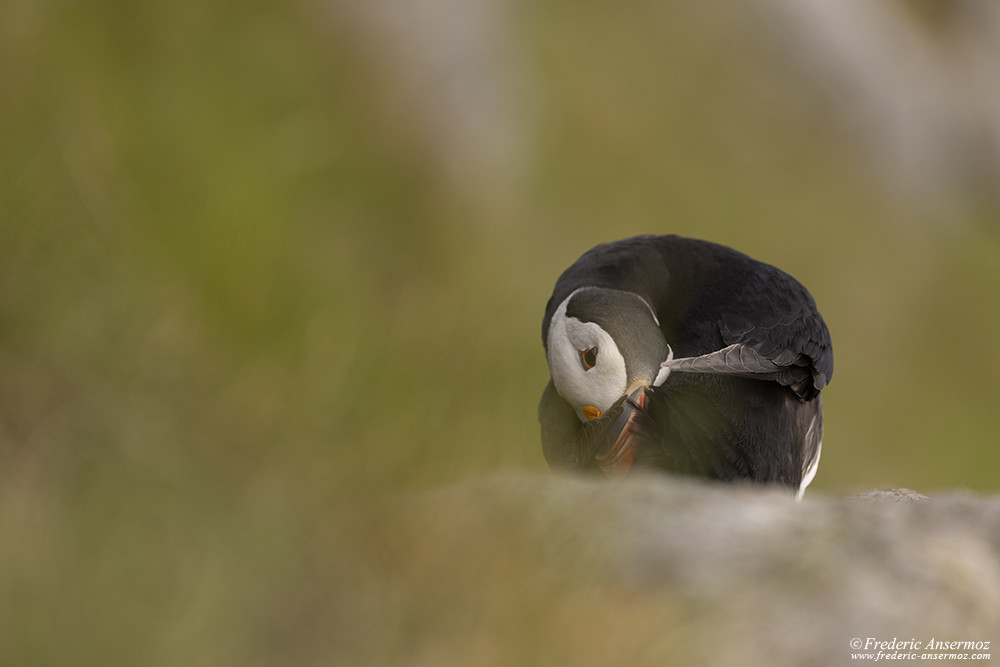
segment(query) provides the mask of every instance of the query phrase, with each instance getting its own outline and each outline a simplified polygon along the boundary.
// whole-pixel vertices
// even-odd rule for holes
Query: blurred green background
[[[64,0],[9,0],[0,7],[0,663],[14,665],[392,663],[405,654],[416,602],[368,604],[379,577],[363,569],[376,548],[355,538],[379,521],[386,497],[500,470],[545,470],[534,414],[547,374],[540,338],[540,317],[556,276],[595,243],[640,233],[679,233],[727,244],[789,271],[812,291],[833,335],[837,372],[824,395],[827,437],[813,493],[844,494],[876,487],[996,491],[1000,461],[1000,243],[997,202],[975,178],[939,193],[898,184],[853,132],[850,97],[831,102],[793,71],[797,56],[775,45],[766,18],[691,2],[585,3],[451,3],[449,21],[422,21],[393,3]],[[916,2],[903,6],[932,38],[939,17]],[[387,640],[358,620],[376,616],[398,630]]]

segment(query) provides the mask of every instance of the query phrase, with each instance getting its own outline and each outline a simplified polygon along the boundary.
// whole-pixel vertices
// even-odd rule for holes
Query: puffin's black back
[[[651,305],[677,358],[707,354],[736,343],[750,347],[762,357],[789,369],[780,382],[729,376],[672,373],[664,385],[653,389],[643,415],[645,445],[637,453],[636,464],[666,468],[678,472],[722,479],[748,479],[797,486],[815,452],[802,449],[810,427],[821,432],[822,420],[819,392],[830,380],[834,368],[829,332],[809,293],[798,281],[778,269],[719,244],[673,236],[639,236],[594,247],[561,274],[548,303],[542,327],[543,344],[547,344],[548,326],[559,304],[575,290],[591,285],[637,293]],[[547,459],[556,467],[592,467],[589,451],[596,445],[586,440],[599,437],[601,424],[572,422],[567,416],[565,403],[550,386],[543,397],[539,414]],[[819,445],[818,432],[814,434],[813,450]]]

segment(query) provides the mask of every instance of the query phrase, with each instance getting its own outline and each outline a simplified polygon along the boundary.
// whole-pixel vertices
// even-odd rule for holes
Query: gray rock
[[[431,562],[473,587],[494,577],[504,578],[515,609],[520,602],[538,615],[537,626],[559,656],[614,656],[645,664],[760,665],[789,664],[838,665],[850,663],[859,643],[915,640],[924,648],[929,640],[1000,642],[1000,498],[955,493],[930,498],[906,489],[875,491],[841,500],[812,493],[801,503],[785,493],[756,487],[704,483],[662,476],[635,476],[620,484],[595,479],[523,475],[481,478],[424,495],[407,507],[408,524],[420,528],[408,538],[420,543],[418,572],[434,572]],[[571,633],[555,617],[590,630],[570,643],[580,646],[580,655],[561,645]],[[564,601],[586,599],[566,610]],[[521,589],[527,580],[535,594]],[[472,604],[460,596],[451,602]]]

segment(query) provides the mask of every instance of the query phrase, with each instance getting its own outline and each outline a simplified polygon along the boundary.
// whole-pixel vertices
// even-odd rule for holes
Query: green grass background
[[[827,435],[815,492],[842,494],[878,487],[996,491],[1000,464],[1000,247],[996,211],[973,198],[931,212],[889,200],[823,101],[810,96],[778,66],[779,54],[736,41],[730,26],[638,3],[626,13],[611,5],[549,1],[518,7],[510,44],[524,64],[532,142],[515,182],[476,197],[444,174],[381,47],[336,12],[310,3],[8,0],[0,9],[0,662],[13,665],[432,664],[437,653],[413,653],[427,618],[452,622],[448,590],[435,599],[415,583],[396,592],[382,576],[399,563],[378,546],[388,533],[383,505],[396,491],[422,489],[499,470],[544,470],[534,411],[547,374],[539,333],[544,304],[561,269],[597,242],[640,233],[678,233],[719,241],[784,268],[811,289],[833,335],[837,372],[824,396]]]

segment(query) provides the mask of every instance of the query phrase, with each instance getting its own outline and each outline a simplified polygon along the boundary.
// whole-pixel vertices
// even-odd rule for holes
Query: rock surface
[[[410,575],[434,591],[438,585],[452,591],[441,604],[478,615],[482,622],[437,629],[421,638],[431,645],[452,643],[451,631],[502,647],[505,658],[521,660],[540,655],[585,664],[627,660],[632,664],[772,665],[777,664],[840,665],[850,663],[857,643],[915,640],[925,648],[929,640],[1000,642],[1000,498],[954,493],[931,498],[906,490],[877,491],[841,500],[812,493],[801,503],[784,493],[754,487],[708,484],[661,476],[636,476],[618,485],[595,479],[508,474],[472,480],[409,500],[399,547],[408,555]],[[534,638],[522,652],[508,653],[527,633]],[[498,598],[505,612],[495,612]]]

